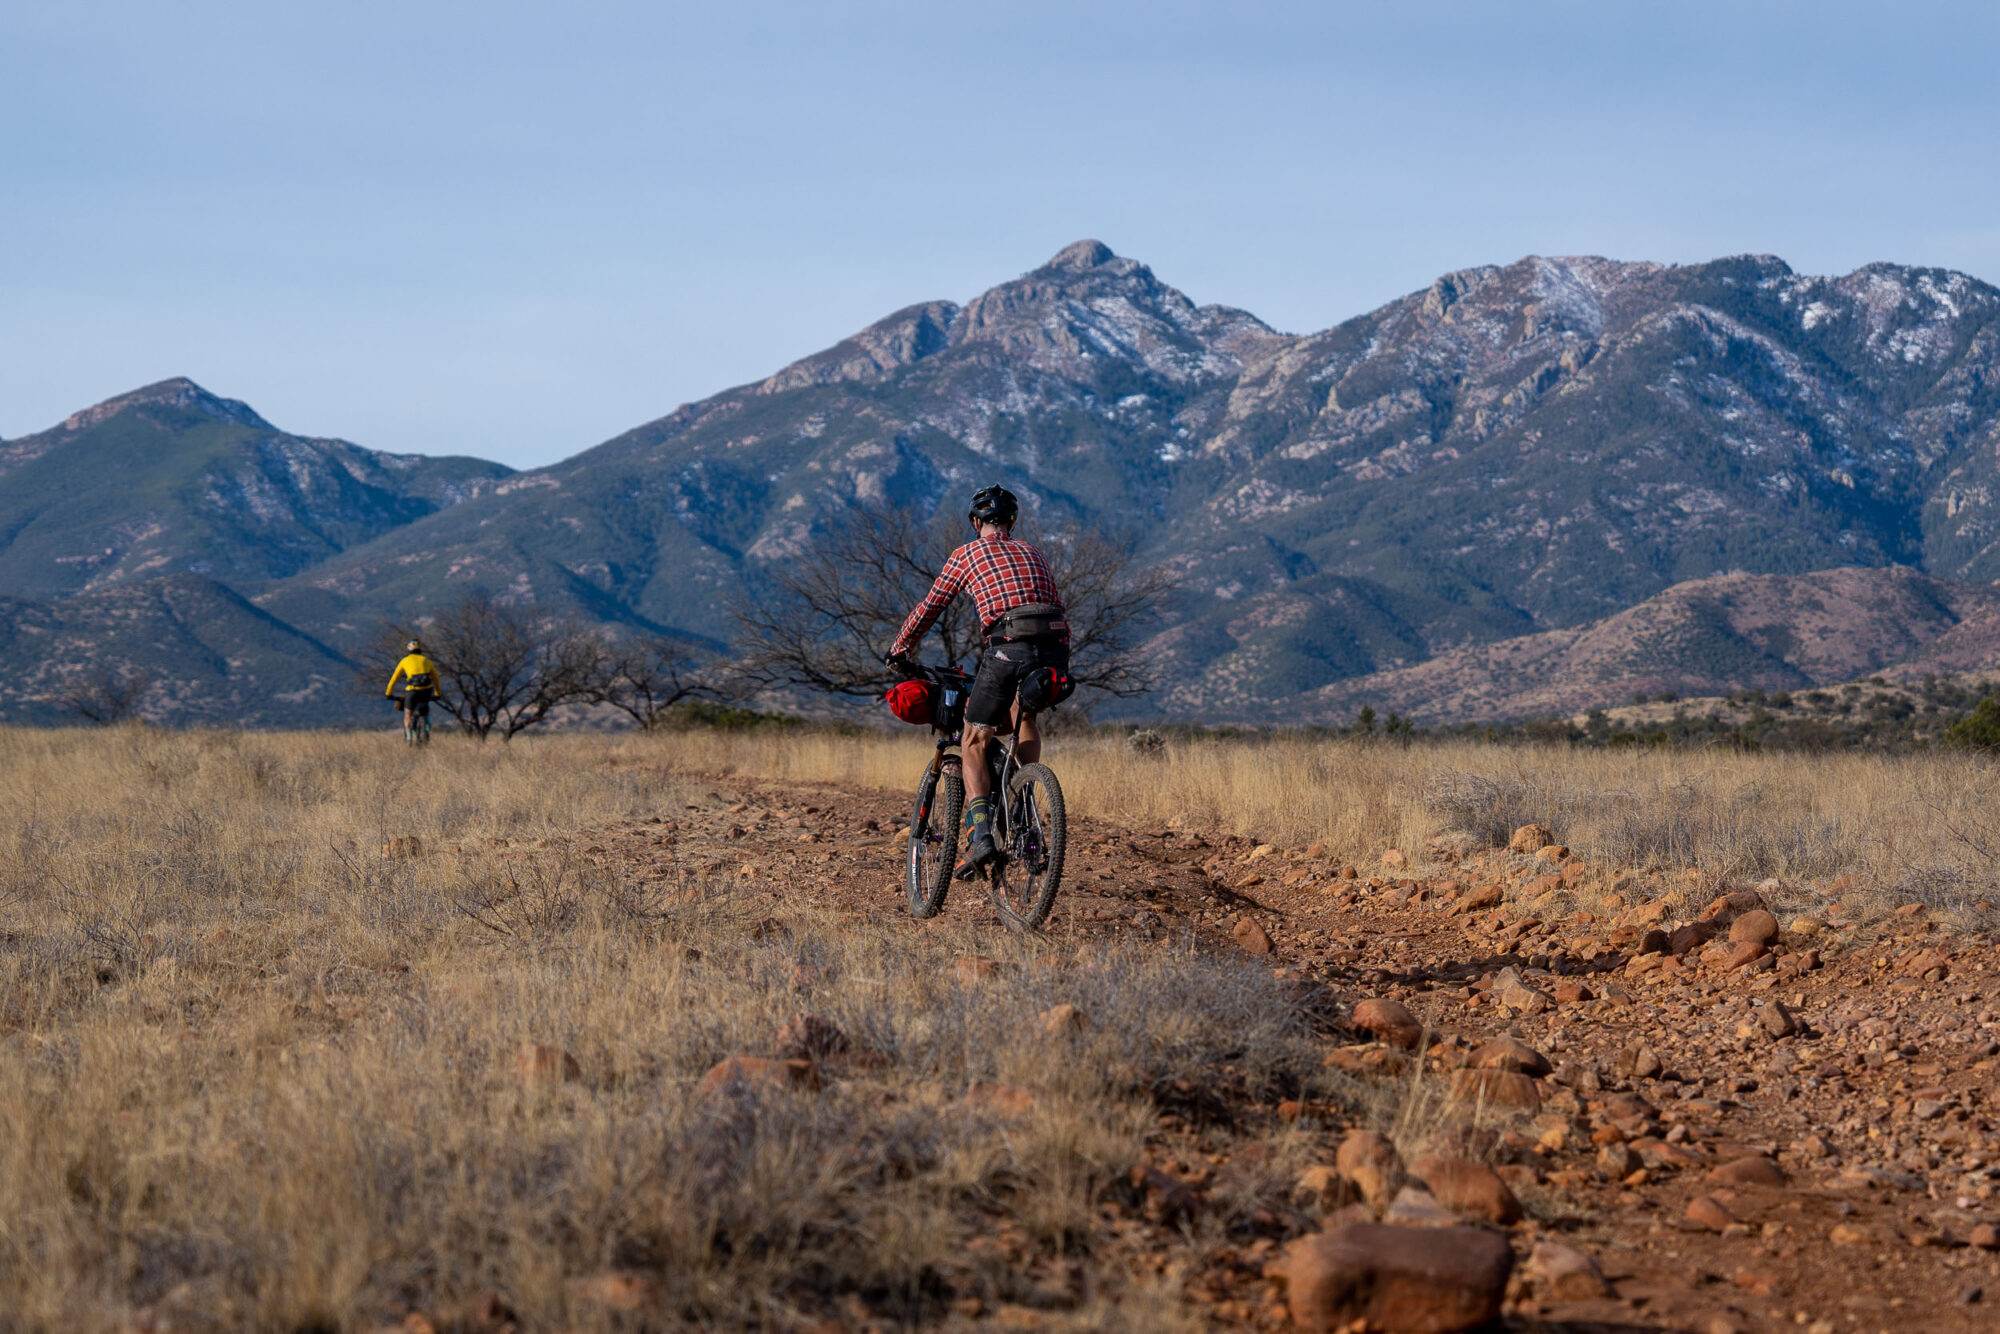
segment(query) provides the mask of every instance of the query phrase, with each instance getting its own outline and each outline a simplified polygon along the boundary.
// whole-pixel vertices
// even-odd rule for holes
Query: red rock
[[[1711,922],[1699,922],[1681,925],[1670,936],[1670,950],[1675,957],[1683,956],[1707,943],[1718,934],[1718,928]]]
[[[1232,936],[1239,948],[1250,954],[1264,956],[1271,954],[1274,948],[1271,938],[1262,926],[1252,917],[1246,915],[1239,918],[1232,930]]]
[[[1488,1042],[1475,1049],[1466,1061],[1473,1068],[1507,1070],[1538,1077],[1546,1077],[1551,1071],[1550,1062],[1545,1055],[1526,1045],[1512,1039],[1503,1037]]]
[[[1560,978],[1552,985],[1551,994],[1558,1004],[1575,1004],[1595,1000],[1595,994],[1589,987],[1573,978]]]
[[[1775,942],[1780,934],[1778,922],[1772,914],[1761,908],[1755,908],[1737,917],[1729,926],[1728,937],[1732,942],[1742,943],[1747,942],[1767,946]]]
[[[1357,1130],[1347,1134],[1336,1152],[1336,1168],[1370,1205],[1378,1209],[1385,1208],[1401,1188],[1405,1173],[1401,1159],[1392,1142],[1375,1132]]]
[[[1371,997],[1357,1003],[1350,1022],[1354,1028],[1369,1033],[1385,1043],[1412,1051],[1420,1044],[1424,1026],[1404,1005],[1392,1000]]]
[[[818,1077],[811,1062],[801,1059],[777,1059],[746,1056],[732,1056],[718,1062],[707,1071],[697,1085],[696,1098],[707,1098],[733,1088],[740,1088],[765,1093],[791,1088],[817,1088]]]
[[[1538,860],[1549,863],[1559,863],[1567,860],[1570,856],[1570,849],[1566,846],[1555,844],[1540,847],[1535,854]]]
[[[783,1058],[814,1060],[845,1053],[850,1049],[849,1039],[837,1025],[821,1016],[802,1012],[791,1016],[777,1031],[775,1045]]]
[[[1733,1159],[1716,1165],[1706,1174],[1709,1180],[1730,1184],[1779,1187],[1786,1184],[1786,1178],[1781,1168],[1769,1159],[1758,1155],[1752,1155]]]
[[[1759,1014],[1759,1025],[1767,1035],[1775,1039],[1791,1036],[1799,1031],[1795,1016],[1783,1003],[1773,999],[1768,1001]]]
[[[1329,1334],[1360,1321],[1369,1329],[1447,1334],[1476,1329],[1498,1319],[1515,1256],[1504,1237],[1474,1228],[1403,1228],[1373,1223],[1348,1223],[1296,1241],[1289,1247],[1282,1266],[1292,1323],[1307,1334]]]
[[[1558,1242],[1544,1239],[1536,1242],[1524,1272],[1548,1299],[1556,1301],[1584,1301],[1605,1298],[1614,1295],[1597,1262],[1584,1252]]]
[[[1980,1223],[1971,1228],[1968,1235],[1968,1244],[1975,1248],[1989,1251],[2000,1250],[2000,1228],[1990,1223]]]
[[[1535,1080],[1528,1076],[1508,1071],[1487,1069],[1463,1069],[1453,1072],[1451,1089],[1453,1096],[1463,1101],[1532,1112],[1539,1111],[1542,1101]]]
[[[1743,941],[1730,944],[1718,958],[1716,966],[1720,971],[1731,972],[1755,962],[1765,956],[1767,952],[1765,945],[1752,941]]]
[[[580,1065],[574,1057],[559,1047],[525,1041],[517,1046],[514,1062],[515,1075],[520,1082],[531,1086],[578,1081],[581,1077]]]
[[[1723,1231],[1737,1221],[1721,1203],[1711,1196],[1701,1195],[1691,1200],[1686,1207],[1685,1217],[1689,1222],[1706,1229],[1719,1232]]]
[[[1764,900],[1755,890],[1739,890],[1716,898],[1705,907],[1700,918],[1706,922],[1727,921],[1736,914],[1764,908]]]
[[[1427,1154],[1411,1164],[1411,1174],[1424,1183],[1439,1203],[1462,1217],[1510,1226],[1522,1217],[1521,1206],[1512,1191],[1498,1175],[1482,1164],[1467,1159]]]
[[[1533,853],[1553,843],[1553,836],[1547,827],[1539,824],[1527,824],[1516,829],[1510,838],[1509,850],[1518,853]]]
[[[1500,884],[1491,883],[1471,889],[1452,906],[1452,915],[1464,915],[1498,906],[1505,901],[1504,888]]]
[[[1636,945],[1634,952],[1638,956],[1659,955],[1669,953],[1672,947],[1672,937],[1666,932],[1658,928],[1652,928],[1643,932]]]

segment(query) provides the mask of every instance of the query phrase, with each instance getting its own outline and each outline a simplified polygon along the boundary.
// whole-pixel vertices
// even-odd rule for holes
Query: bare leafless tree
[[[948,514],[926,524],[907,511],[873,507],[854,510],[796,554],[774,563],[736,609],[738,670],[749,680],[765,687],[800,688],[855,698],[878,696],[894,678],[881,660],[907,615],[926,592],[951,551],[971,537],[964,524]],[[1156,615],[1173,582],[1167,572],[1140,564],[1129,541],[1076,526],[1023,534],[1045,551],[1064,601],[1071,629],[1072,673],[1080,687],[1120,698],[1150,690],[1153,676],[1137,650],[1145,627]],[[948,661],[968,660],[981,643],[981,628],[970,599],[961,596],[948,607],[930,631]]]
[[[664,636],[650,636],[626,641],[609,648],[593,702],[610,705],[629,715],[641,728],[651,731],[664,722],[675,705],[694,699],[715,699],[722,693],[709,663],[683,641]]]
[[[94,724],[109,725],[122,721],[132,715],[152,684],[152,677],[142,669],[130,667],[99,667],[72,679],[58,696],[59,702],[66,711]]]
[[[375,688],[381,688],[407,640],[419,638],[441,674],[439,706],[468,732],[482,740],[497,732],[504,741],[541,723],[561,705],[601,701],[609,689],[615,655],[604,632],[566,617],[543,617],[530,608],[506,606],[475,592],[420,625],[386,627],[369,657],[378,668]]]

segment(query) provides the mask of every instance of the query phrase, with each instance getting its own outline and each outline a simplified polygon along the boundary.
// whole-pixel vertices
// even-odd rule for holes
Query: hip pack
[[[1053,604],[1030,603],[1010,609],[985,629],[987,643],[1004,643],[1033,639],[1065,637],[1069,629],[1065,609]]]

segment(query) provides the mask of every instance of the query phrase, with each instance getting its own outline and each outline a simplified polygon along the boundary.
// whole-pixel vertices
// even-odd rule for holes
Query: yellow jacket
[[[434,695],[439,691],[441,683],[441,673],[434,662],[421,653],[410,653],[401,660],[393,672],[385,689],[385,696],[392,696],[398,679],[403,677],[406,681],[406,689],[415,690],[429,689]]]

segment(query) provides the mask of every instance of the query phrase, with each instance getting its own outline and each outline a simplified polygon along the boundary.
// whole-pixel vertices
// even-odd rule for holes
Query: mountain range
[[[732,631],[725,607],[851,507],[886,504],[948,513],[989,480],[1023,495],[1027,525],[1074,521],[1119,531],[1181,582],[1152,644],[1164,685],[1138,712],[1230,722],[1333,721],[1367,701],[1443,720],[1622,698],[1632,680],[1694,688],[1736,670],[1813,683],[1847,659],[1785,650],[1782,638],[1885,607],[1915,617],[1893,655],[1982,615],[2000,551],[2000,291],[1959,272],[1877,264],[1835,279],[1804,276],[1766,255],[1682,266],[1544,257],[1462,271],[1320,334],[1286,334],[1233,307],[1197,305],[1139,263],[1088,240],[968,302],[920,302],[762,380],[695,402],[545,469],[390,454],[280,432],[246,406],[176,379],[108,401],[38,435],[0,443],[0,569],[16,629],[0,648],[0,717],[46,714],[50,681],[120,645],[184,688],[147,701],[163,720],[227,712],[269,724],[338,720],[351,705],[328,683],[386,616],[415,617],[469,590],[722,646]],[[193,629],[171,609],[195,591],[220,612]],[[239,653],[235,636],[300,648]]]

